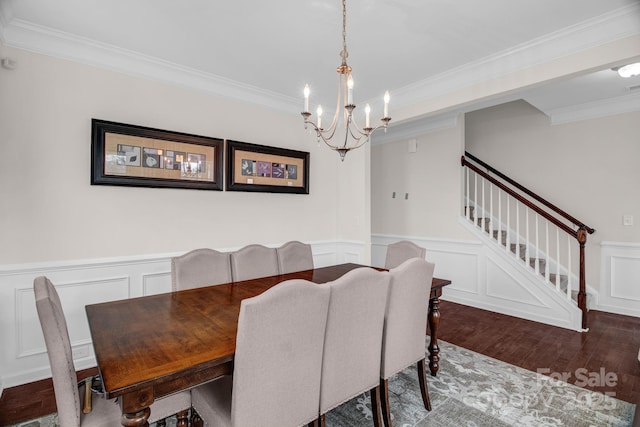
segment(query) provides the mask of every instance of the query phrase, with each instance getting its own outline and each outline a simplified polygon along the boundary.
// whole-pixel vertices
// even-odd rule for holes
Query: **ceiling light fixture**
[[[348,53],[346,43],[346,0],[342,0],[342,12],[343,22],[342,29],[343,47],[341,53],[342,63],[337,69],[339,79],[336,109],[331,125],[326,129],[322,127],[322,107],[319,105],[316,111],[318,117],[315,123],[309,120],[312,115],[309,111],[309,99],[310,89],[308,83],[304,88],[304,111],[301,113],[304,119],[305,130],[310,124],[317,134],[318,142],[322,139],[329,148],[338,152],[342,161],[349,151],[360,147],[365,144],[376,130],[382,128],[386,130],[391,119],[388,114],[389,92],[384,93],[384,113],[381,119],[382,124],[374,128],[370,124],[370,104],[365,105],[365,127],[360,129],[352,113],[356,107],[353,100],[353,89],[354,83],[351,73],[352,69],[347,63]],[[336,135],[337,127],[344,127],[344,141],[341,135]],[[338,142],[334,144],[330,142],[334,136],[338,136]],[[343,101],[345,106],[341,107]]]
[[[618,68],[617,71],[619,75],[620,76],[624,78],[628,78],[640,75],[640,63],[633,63]]]

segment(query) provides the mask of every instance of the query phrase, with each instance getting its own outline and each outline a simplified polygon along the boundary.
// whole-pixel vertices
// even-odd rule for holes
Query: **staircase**
[[[568,274],[552,273],[553,269],[549,269],[548,281],[547,278],[547,261],[546,257],[529,257],[527,260],[527,253],[528,243],[515,243],[509,242],[507,247],[509,233],[505,230],[491,230],[492,218],[475,218],[475,210],[474,206],[470,206],[470,215],[469,220],[493,240],[495,244],[499,245],[507,250],[521,261],[523,265],[528,265],[530,269],[538,274],[546,281],[555,286],[557,282],[559,290],[566,295],[569,284],[569,278]],[[577,304],[577,290],[571,289],[571,297]],[[497,238],[500,233],[501,239]]]
[[[587,235],[596,231],[469,153],[462,157],[464,191],[463,200],[464,210],[462,214],[464,220],[487,244],[499,249],[518,268],[530,273],[541,284],[554,288],[558,298],[564,298],[576,304],[582,312],[582,330],[588,330],[587,313],[587,300],[584,251]]]

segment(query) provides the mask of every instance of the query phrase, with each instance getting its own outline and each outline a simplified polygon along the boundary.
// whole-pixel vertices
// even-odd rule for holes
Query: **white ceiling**
[[[282,110],[297,112],[302,108],[302,88],[306,82],[312,86],[312,104],[319,102],[331,107],[334,102],[341,44],[341,6],[339,0],[245,0],[223,1],[201,0],[0,0],[0,40],[6,45],[135,74],[184,84],[223,95],[269,105]],[[453,71],[471,70],[489,62],[495,67],[512,67],[510,53],[518,52],[521,58],[537,48],[537,56],[562,56],[598,43],[605,43],[640,33],[640,0],[351,0],[347,2],[347,41],[354,78],[356,103],[378,99],[389,88],[393,103],[407,105],[433,95],[435,88],[430,82],[440,81]],[[565,119],[574,105],[589,106],[612,99],[640,100],[628,87],[640,85],[640,77],[624,80],[608,69],[556,82],[494,100],[492,104],[522,98],[551,116],[556,112]],[[561,43],[565,35],[589,28],[590,38],[567,47]],[[465,106],[467,111],[487,104]]]

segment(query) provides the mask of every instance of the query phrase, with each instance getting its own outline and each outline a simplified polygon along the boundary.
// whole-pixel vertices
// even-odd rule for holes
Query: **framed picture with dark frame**
[[[226,189],[230,191],[242,191],[309,194],[309,165],[310,153],[306,152],[242,142],[227,140],[227,170]]]
[[[149,187],[180,188],[211,190],[223,190],[223,157],[224,141],[220,139],[114,122],[92,119],[92,148],[91,185],[111,185]]]

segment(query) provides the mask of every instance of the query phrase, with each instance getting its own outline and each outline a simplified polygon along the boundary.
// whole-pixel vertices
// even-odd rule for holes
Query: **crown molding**
[[[6,40],[4,36],[4,31],[7,26],[12,19],[13,15],[13,11],[11,1],[7,0],[8,1],[0,1],[0,43],[6,44]]]
[[[298,113],[298,100],[294,98],[205,72],[135,52],[38,25],[14,18],[5,29],[6,45],[12,47],[135,76],[184,86],[208,93],[264,106],[281,111]]]
[[[482,82],[489,81],[547,62],[632,36],[640,34],[640,3],[634,3],[594,18],[532,40],[509,49],[447,71],[426,79],[411,84],[393,91],[394,108],[400,109],[414,105],[424,100],[438,97]]]
[[[0,5],[0,42],[7,46],[132,75],[187,87],[208,93],[295,114],[299,113],[299,99],[263,89],[180,65],[38,25],[13,18],[12,0],[1,0]],[[640,3],[636,3],[546,35],[515,47],[447,71],[438,75],[411,84],[393,91],[394,109],[401,109],[415,105],[422,101],[445,95],[473,85],[491,80],[572,54],[628,37],[640,34]],[[387,136],[377,135],[373,139],[386,140]]]
[[[640,111],[640,92],[598,101],[596,101],[544,111],[549,116],[552,125],[564,124],[579,121],[593,119],[627,113]]]

